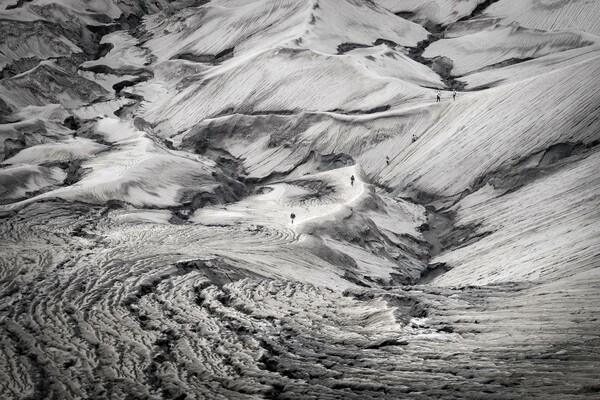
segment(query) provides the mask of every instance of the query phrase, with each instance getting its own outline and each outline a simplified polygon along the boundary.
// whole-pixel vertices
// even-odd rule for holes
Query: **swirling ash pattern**
[[[508,391],[530,398],[544,398],[545,385],[552,380],[560,398],[575,398],[593,389],[599,361],[588,352],[599,343],[585,322],[596,310],[572,307],[571,289],[547,291],[527,284],[507,284],[487,287],[453,288],[406,287],[389,290],[350,288],[344,292],[300,281],[266,279],[215,253],[218,232],[187,229],[185,234],[157,228],[120,231],[119,224],[98,223],[106,209],[51,202],[30,205],[16,217],[2,220],[1,233],[6,240],[0,266],[2,275],[0,390],[1,398],[150,398],[154,399],[341,398],[473,398]],[[197,259],[174,261],[179,257],[140,249],[144,242],[149,248],[158,245],[150,239],[162,234],[166,247],[178,241],[180,250],[190,257],[195,246]],[[580,283],[571,288],[584,291],[591,304],[598,304],[599,294]],[[229,236],[227,244],[245,247],[239,238]],[[30,250],[26,254],[19,250],[25,242]],[[506,325],[524,318],[529,323]]]
[[[293,327],[310,331],[315,325],[313,313],[320,319],[332,318],[331,326],[318,329],[323,339],[343,325],[351,325],[333,336],[360,343],[385,335],[390,336],[397,327],[392,310],[381,300],[364,303],[343,297],[341,293],[307,284],[282,281],[256,281],[258,268],[249,273],[238,267],[240,260],[235,260],[236,249],[229,249],[230,262],[219,254],[235,243],[238,251],[245,250],[246,266],[254,260],[268,266],[268,245],[281,249],[285,237],[269,239],[269,233],[256,238],[253,234],[185,227],[151,226],[144,233],[142,227],[97,224],[105,209],[47,202],[29,206],[13,220],[4,220],[1,233],[6,240],[2,258],[2,319],[4,360],[10,363],[1,366],[5,377],[1,395],[11,397],[22,393],[35,397],[65,398],[92,397],[122,398],[128,395],[141,399],[149,395],[171,398],[187,392],[191,398],[235,398],[245,394],[267,393],[281,377],[258,367],[266,351],[260,338],[242,332],[263,332],[267,337],[277,331],[275,320],[284,319]],[[293,267],[309,269],[318,259],[305,256]],[[182,256],[173,253],[174,247],[189,257],[195,254],[199,261],[172,262]],[[302,253],[282,252],[280,259],[296,257]],[[323,273],[312,271],[315,281],[324,281]],[[21,250],[23,245],[34,250],[25,255]],[[159,243],[171,253],[160,254]],[[257,316],[247,315],[255,307]],[[43,223],[49,217],[56,223]]]

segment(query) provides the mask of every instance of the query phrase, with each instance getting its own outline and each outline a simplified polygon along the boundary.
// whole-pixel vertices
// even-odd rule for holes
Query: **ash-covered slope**
[[[334,0],[92,1],[8,0],[0,6],[0,399],[473,399],[588,399],[600,395],[599,284],[600,53],[597,7],[591,1],[378,1]]]

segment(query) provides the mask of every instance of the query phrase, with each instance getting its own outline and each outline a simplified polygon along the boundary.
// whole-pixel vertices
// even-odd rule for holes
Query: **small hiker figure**
[[[441,102],[441,93],[439,89],[437,92],[437,94],[436,98],[437,98],[436,102]]]
[[[351,186],[353,186],[355,178],[353,174],[350,179],[351,183]]]
[[[291,220],[292,225],[296,216],[294,213],[291,213],[291,214],[290,216]]]
[[[386,164],[389,165],[390,161],[389,156],[386,156]]]
[[[457,92],[456,93],[456,89],[453,89],[453,101],[455,101]]]
[[[414,133],[412,136],[412,141],[413,143],[418,139],[416,135]]]

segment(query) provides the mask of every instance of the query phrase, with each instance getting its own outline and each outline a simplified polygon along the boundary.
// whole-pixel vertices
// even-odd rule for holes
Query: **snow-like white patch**
[[[361,178],[362,174],[359,166],[354,166],[312,175],[289,182],[276,183],[263,187],[265,193],[249,197],[240,202],[223,206],[209,207],[197,210],[192,220],[197,223],[210,225],[237,224],[251,224],[262,225],[278,229],[288,229],[299,232],[304,232],[304,225],[318,225],[325,224],[348,212],[351,207],[357,204],[365,197],[369,195]],[[333,193],[322,198],[320,193],[307,189],[312,181],[325,183],[332,189]],[[353,174],[356,180],[352,187],[350,180]],[[290,217],[293,212],[296,217],[293,222]]]
[[[143,210],[134,209],[132,210],[121,211],[111,216],[115,221],[120,221],[125,223],[140,224],[148,223],[149,224],[169,224],[169,221],[172,216],[171,212],[167,210]]]
[[[600,218],[600,211],[595,200],[600,197],[600,180],[597,167],[600,163],[600,154],[596,152],[583,159],[512,193],[498,196],[497,192],[486,187],[461,201],[457,208],[457,225],[479,224],[474,234],[488,233],[488,235],[469,245],[438,256],[432,261],[446,263],[454,268],[433,281],[439,285],[483,285],[497,282],[552,280],[577,274],[597,267],[600,253],[600,226],[597,222]]]
[[[413,47],[419,42],[427,38],[428,33],[422,26],[398,17],[384,8],[377,6],[375,2],[364,2],[349,0],[320,0],[315,2],[308,26],[299,43],[300,46],[327,53],[333,54],[337,53],[339,44],[347,43],[372,46],[378,39],[384,39],[408,47]]]
[[[0,200],[3,203],[24,197],[28,194],[53,185],[60,184],[66,176],[66,173],[59,168],[51,168],[29,165],[17,165],[0,169]],[[4,207],[0,205],[0,209]]]
[[[101,65],[107,66],[114,70],[133,70],[140,69],[147,65],[150,61],[149,55],[145,49],[138,47],[138,40],[125,31],[117,31],[104,36],[103,37],[100,44],[109,43],[114,46],[106,55],[96,60],[86,62],[81,65],[85,68]]]
[[[129,81],[137,79],[137,75],[118,75],[90,72],[92,71],[79,70],[78,74],[83,77],[100,85],[109,92],[114,91],[113,86],[118,83],[125,81]]]
[[[382,181],[407,191],[414,189],[446,196],[458,195],[468,188],[477,178],[497,169],[502,165],[513,165],[520,159],[543,150],[555,143],[567,142],[588,144],[598,140],[599,124],[595,106],[600,100],[600,93],[596,89],[600,75],[600,64],[595,56],[530,79],[475,93],[460,93],[455,102],[445,97],[441,104],[431,106],[425,111],[408,115],[406,122],[409,127],[403,141],[393,145],[394,138],[379,145],[386,153],[379,152],[380,164],[387,153],[392,159],[392,166],[382,168],[380,175]],[[410,132],[414,133],[420,138],[414,143],[410,143]],[[371,173],[370,165],[359,158],[367,173]],[[381,121],[380,125],[398,123],[393,118],[389,122]],[[580,76],[589,76],[589,80],[582,80]]]
[[[452,60],[452,75],[459,76],[508,60],[517,59],[535,58],[565,50],[591,45],[597,42],[592,36],[573,32],[558,32],[552,33],[536,31],[522,28],[516,24],[508,26],[494,26],[486,30],[455,38],[443,39],[431,44],[422,55],[427,58],[432,58],[442,56]]]
[[[166,149],[158,145],[146,136],[144,132],[136,130],[131,122],[127,123],[113,118],[104,118],[98,122],[96,129],[114,143],[112,151],[102,153],[83,163],[81,167],[88,170],[82,179],[74,185],[48,192],[24,201],[3,206],[7,209],[18,208],[37,200],[56,197],[69,200],[78,200],[93,203],[104,203],[112,199],[124,201],[138,207],[150,206],[159,207],[167,207],[180,205],[186,192],[206,191],[210,193],[220,184],[212,178],[213,162]],[[53,152],[53,147],[31,150],[39,157],[51,157],[47,151]]]
[[[62,105],[58,104],[50,104],[43,106],[27,106],[20,109],[14,115],[20,120],[28,120],[32,119],[37,118],[44,120],[63,121],[69,116],[68,112]]]
[[[93,119],[108,115],[113,115],[116,111],[125,106],[130,105],[135,103],[135,100],[122,97],[117,99],[105,101],[70,109],[70,112],[81,119]]]
[[[42,144],[24,149],[14,156],[1,163],[4,164],[40,164],[52,162],[67,162],[77,160],[83,160],[88,159],[94,154],[106,149],[107,146],[97,143],[89,139],[83,138],[76,138],[62,142]]]
[[[310,7],[310,1],[282,0],[261,0],[250,2],[214,1],[201,7],[186,9],[171,17],[158,14],[146,19],[146,27],[155,36],[145,44],[159,60],[167,60],[179,55],[188,54],[199,56],[215,56],[228,49],[235,47],[235,54],[238,55],[271,47],[299,36],[303,31]]]
[[[500,18],[509,23],[515,21],[526,27],[551,31],[566,30],[582,30],[595,35],[600,35],[600,2],[591,0],[542,0],[500,0],[486,9],[484,15],[494,18]]]
[[[373,47],[356,49],[351,51],[346,54],[365,66],[366,69],[384,77],[393,77],[419,86],[443,88],[445,86],[440,77],[428,67],[422,64],[416,62],[401,52],[395,49],[390,49],[386,44]]]
[[[173,16],[156,15],[146,21],[146,28],[156,36],[146,44],[161,61],[180,56],[196,57],[210,63],[211,58],[231,50],[237,57],[258,52],[284,44],[297,46],[336,55],[339,45],[346,43],[373,45],[377,39],[389,40],[404,46],[413,46],[428,36],[426,30],[417,24],[399,18],[387,10],[372,3],[364,3],[348,0],[302,0],[262,0],[251,2],[219,0],[197,8],[186,9]]]
[[[430,23],[446,25],[455,22],[461,18],[471,14],[478,4],[483,3],[485,0],[404,0],[400,1],[396,0],[375,0],[375,2],[395,13],[406,13],[410,15],[412,20],[422,23]]]
[[[459,79],[467,84],[466,89],[474,89],[479,87],[494,86],[519,82],[536,78],[541,75],[545,75],[564,68],[569,68],[577,64],[584,63],[594,60],[598,60],[600,56],[600,47],[596,45],[560,52],[510,66],[482,71],[467,75]]]
[[[215,68],[199,82],[192,82],[176,94],[168,96],[145,109],[147,119],[154,121],[165,121],[163,128],[170,127],[167,134],[181,131],[209,117],[224,113],[245,113],[294,112],[302,110],[313,110],[324,111],[338,109],[349,111],[358,110],[367,110],[384,105],[396,105],[426,95],[429,91],[412,84],[396,79],[378,76],[367,70],[364,66],[347,57],[333,56],[300,49],[281,48],[262,53],[240,65]]]

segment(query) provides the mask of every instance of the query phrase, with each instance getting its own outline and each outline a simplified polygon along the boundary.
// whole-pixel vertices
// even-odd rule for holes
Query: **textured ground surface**
[[[600,50],[598,1],[592,0],[403,0],[264,0],[98,1],[4,0],[0,10],[0,399],[600,399],[600,210]]]

